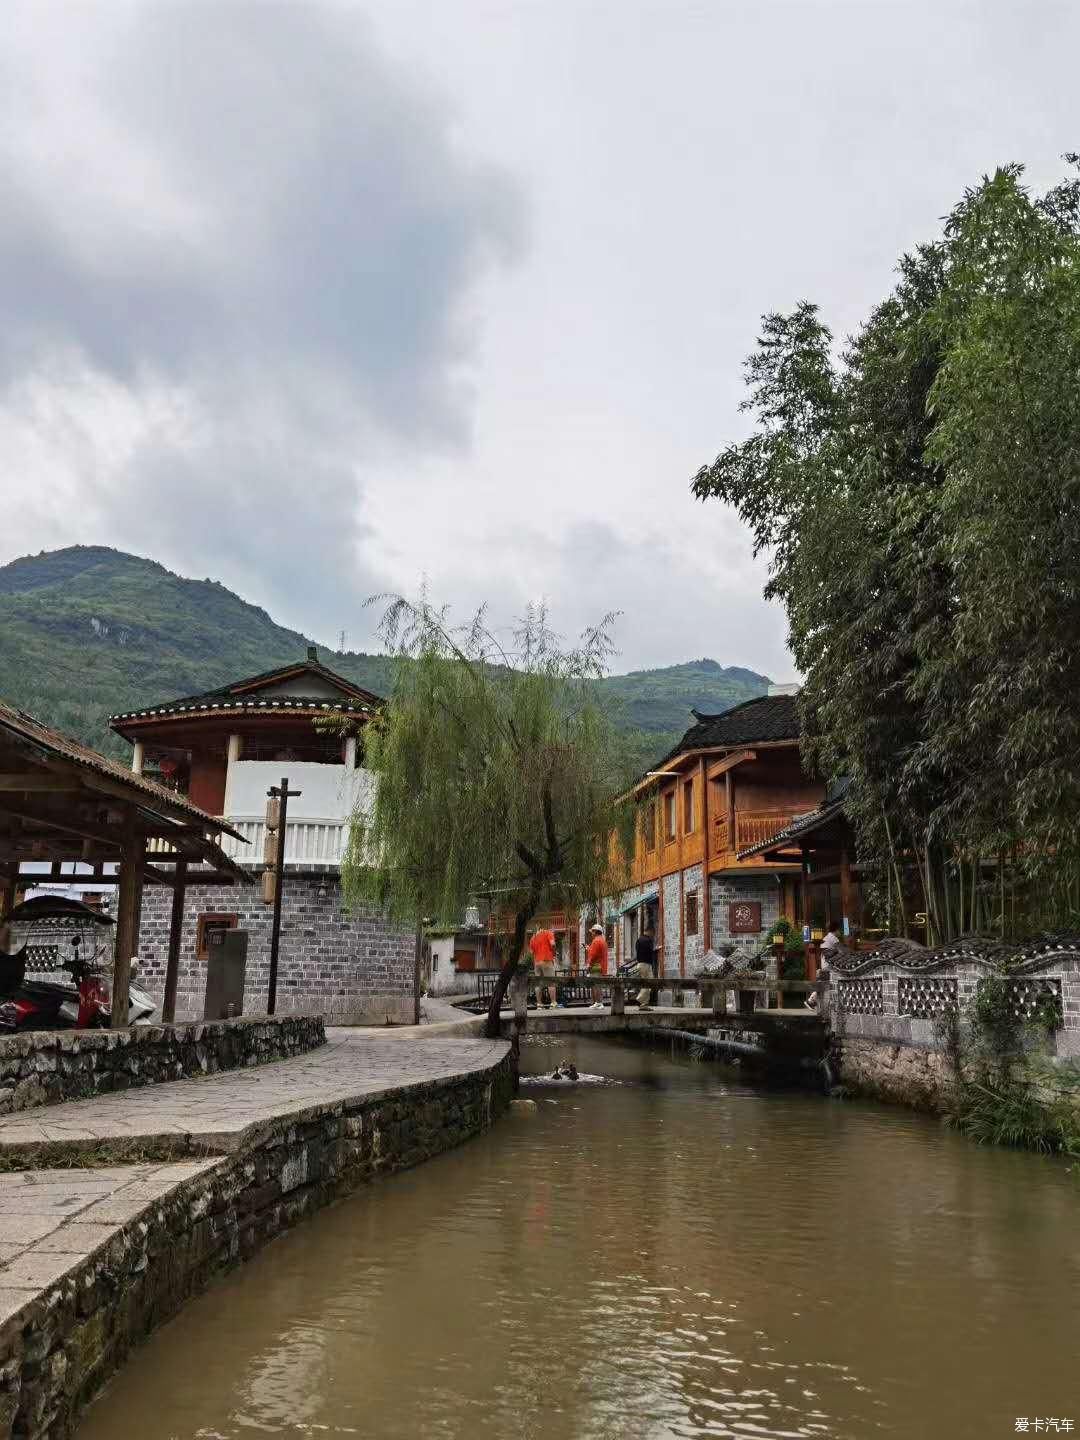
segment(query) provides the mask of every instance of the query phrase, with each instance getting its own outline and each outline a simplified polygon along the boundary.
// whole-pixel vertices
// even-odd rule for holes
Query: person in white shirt
[[[831,923],[820,945],[820,958],[819,975],[827,975],[830,968],[830,960],[843,943],[838,932],[841,927]],[[819,994],[815,991],[810,994],[805,1002],[805,1008],[815,1010],[819,1009]]]

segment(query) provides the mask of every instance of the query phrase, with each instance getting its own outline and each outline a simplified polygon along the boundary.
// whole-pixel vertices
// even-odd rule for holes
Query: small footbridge
[[[828,1046],[827,1028],[820,1014],[804,1007],[803,997],[817,988],[807,981],[778,981],[771,976],[753,972],[717,977],[664,977],[643,981],[637,978],[609,977],[596,981],[588,976],[555,977],[547,983],[563,1002],[546,1008],[529,1004],[529,991],[538,981],[527,974],[518,977],[511,986],[511,1007],[502,1011],[502,1032],[509,1038],[526,1035],[639,1033],[654,1037],[667,1033],[773,1067],[796,1068],[820,1065]],[[655,995],[669,991],[673,1003],[640,1007],[627,997],[647,988]],[[589,1004],[594,987],[600,991],[602,1003],[595,1007]],[[697,1005],[685,1003],[695,993],[701,998]]]

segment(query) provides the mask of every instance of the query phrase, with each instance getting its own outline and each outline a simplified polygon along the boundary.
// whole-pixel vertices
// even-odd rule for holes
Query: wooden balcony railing
[[[799,812],[785,811],[737,811],[735,815],[735,827],[734,844],[730,834],[727,816],[718,816],[714,818],[713,854],[732,854],[767,840],[790,825]]]

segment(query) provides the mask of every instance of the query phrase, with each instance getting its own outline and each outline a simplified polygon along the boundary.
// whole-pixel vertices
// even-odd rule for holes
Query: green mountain
[[[149,703],[194,693],[301,658],[310,642],[305,636],[276,624],[264,610],[248,603],[216,581],[184,579],[151,560],[104,547],[77,546],[20,558],[0,568],[0,697],[108,753],[121,754],[124,748],[107,730],[107,715]],[[766,691],[768,680],[755,672],[704,661],[610,677],[602,682],[625,728],[639,732],[642,756],[661,754],[690,721],[690,707],[714,712]],[[394,661],[387,656],[323,651],[323,663],[379,694],[390,692]]]

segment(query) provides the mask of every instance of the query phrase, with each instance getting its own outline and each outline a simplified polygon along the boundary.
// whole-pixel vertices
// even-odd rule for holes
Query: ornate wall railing
[[[833,1026],[846,1037],[941,1049],[945,1042],[941,1020],[953,1013],[963,1025],[972,1020],[980,988],[992,977],[1004,978],[1015,1016],[1022,1021],[1041,1020],[1050,1053],[1062,1058],[1080,1057],[1080,936],[1064,936],[1013,947],[989,940],[965,939],[934,950],[905,940],[888,939],[869,952],[838,951],[830,961],[829,1011]]]

